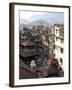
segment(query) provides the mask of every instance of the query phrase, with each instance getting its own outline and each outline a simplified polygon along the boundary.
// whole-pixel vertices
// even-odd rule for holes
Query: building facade
[[[55,49],[54,54],[55,52],[55,58],[57,58],[60,66],[62,69],[63,70],[64,69],[63,65],[64,57],[64,30],[63,26],[56,26],[54,27],[55,33]]]

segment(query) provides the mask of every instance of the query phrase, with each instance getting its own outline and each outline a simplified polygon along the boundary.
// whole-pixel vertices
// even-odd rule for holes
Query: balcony
[[[55,40],[55,45],[61,48],[64,48],[64,43],[62,43],[59,41],[60,42],[56,41]]]

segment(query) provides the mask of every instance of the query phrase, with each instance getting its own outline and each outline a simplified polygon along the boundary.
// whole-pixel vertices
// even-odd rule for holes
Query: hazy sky
[[[20,11],[20,19],[22,20],[23,19],[29,21],[27,22],[31,22],[37,20],[42,20],[47,21],[47,22],[52,24],[55,23],[64,23],[64,13],[60,12],[39,12],[25,11]]]

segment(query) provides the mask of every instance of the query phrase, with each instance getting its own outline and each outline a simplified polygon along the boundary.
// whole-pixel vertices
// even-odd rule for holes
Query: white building
[[[48,46],[48,36],[44,35],[42,35],[42,43],[46,46]]]
[[[55,58],[57,58],[58,59],[59,64],[62,67],[62,71],[64,68],[63,68],[63,61],[64,61],[64,28],[63,27],[57,26],[54,27],[54,30],[55,30],[55,50],[54,53],[55,53]],[[61,30],[62,30],[62,31]],[[61,31],[61,32],[60,31]],[[63,32],[63,33],[62,32]]]

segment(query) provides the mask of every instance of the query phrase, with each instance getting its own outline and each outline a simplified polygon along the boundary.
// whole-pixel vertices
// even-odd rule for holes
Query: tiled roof
[[[29,40],[25,41],[27,42],[21,42],[20,44],[24,46],[35,46],[37,44],[35,43],[34,43]]]

